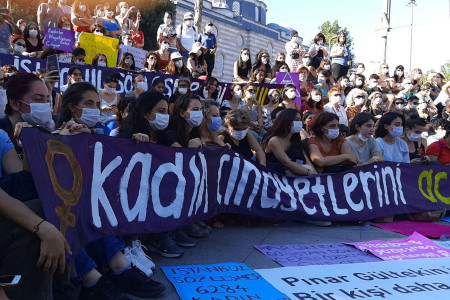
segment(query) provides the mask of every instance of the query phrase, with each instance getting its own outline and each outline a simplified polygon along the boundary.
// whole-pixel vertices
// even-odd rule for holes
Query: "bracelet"
[[[33,227],[33,232],[36,234],[39,230],[39,226],[46,220],[44,219],[42,220],[41,220],[38,224]]]

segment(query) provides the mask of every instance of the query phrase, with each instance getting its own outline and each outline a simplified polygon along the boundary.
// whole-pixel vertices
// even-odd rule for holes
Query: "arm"
[[[268,149],[270,149],[273,153],[276,158],[288,169],[294,173],[298,175],[309,175],[311,171],[301,165],[297,163],[292,161],[285,152],[282,145],[277,137],[274,137],[269,140],[268,145]]]
[[[235,79],[239,78],[238,71],[238,62],[237,60],[234,64],[234,77]]]
[[[348,142],[345,140],[342,145],[341,147],[340,154],[343,155],[347,155],[351,158],[348,161],[352,163],[356,164],[357,162],[358,161],[356,156],[352,150]]]
[[[263,125],[262,110],[261,106],[259,104],[255,103],[254,105],[258,105],[257,107],[258,121],[258,125],[261,129]]]
[[[5,174],[10,174],[19,172],[23,170],[23,164],[17,153],[14,148],[12,148],[6,153],[2,156],[2,167]]]
[[[256,153],[255,155],[257,159],[260,164],[266,166],[266,157],[264,152],[261,146],[251,132],[248,130],[246,137],[247,140],[251,149]]]
[[[347,161],[352,158],[351,157],[351,156],[347,154],[342,154],[334,156],[323,157],[317,145],[311,144],[309,144],[309,147],[311,159],[314,165],[319,167],[322,168],[334,165],[340,164]]]

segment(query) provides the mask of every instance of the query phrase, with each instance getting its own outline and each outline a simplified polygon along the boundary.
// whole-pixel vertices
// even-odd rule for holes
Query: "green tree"
[[[352,61],[354,62],[355,60],[355,55],[353,51],[353,39],[350,34],[347,28],[346,27],[342,28],[340,26],[337,20],[333,21],[334,22],[328,21],[324,22],[321,26],[321,28],[320,32],[324,35],[328,45],[329,43],[331,38],[337,36],[340,32],[344,32],[346,36],[347,40],[347,45],[350,51],[350,56]],[[336,43],[338,39],[333,39],[331,42],[330,47]]]
[[[448,81],[450,80],[450,60],[445,63],[445,64],[441,66],[441,73],[444,74],[445,80]]]
[[[16,23],[19,19],[23,19],[29,22],[36,22],[37,24],[37,9],[39,5],[42,2],[39,0],[31,0],[25,1],[21,0],[23,1],[12,1],[11,14],[13,18],[13,19]]]

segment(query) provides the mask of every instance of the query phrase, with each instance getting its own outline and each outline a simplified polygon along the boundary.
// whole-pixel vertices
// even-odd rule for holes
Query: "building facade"
[[[270,24],[266,25],[266,18],[267,6],[263,1],[255,0],[205,0],[204,5],[202,19],[202,29],[206,23],[211,21],[214,25],[213,33],[216,35],[218,47],[216,54],[216,58],[215,67],[212,75],[222,81],[231,82],[233,78],[233,70],[234,62],[238,59],[241,49],[246,48],[250,49],[251,57],[253,64],[256,54],[261,50],[267,50],[271,58],[272,65],[278,52],[285,52],[285,43],[289,41],[291,28],[285,27],[278,24]],[[186,12],[194,12],[194,0],[171,0],[176,6],[176,17],[175,22],[177,26],[183,22],[183,17]]]

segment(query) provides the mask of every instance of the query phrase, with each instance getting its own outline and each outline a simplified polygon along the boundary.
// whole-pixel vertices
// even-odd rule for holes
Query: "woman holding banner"
[[[277,117],[272,129],[263,142],[262,146],[265,151],[268,165],[268,167],[273,169],[283,174],[298,176],[308,176],[312,174],[317,174],[305,151],[307,149],[307,145],[305,145],[301,142],[299,133],[303,126],[301,114],[298,110],[290,108],[282,111]]]
[[[219,138],[219,131],[222,127],[222,119],[220,116],[219,106],[217,102],[213,100],[207,100],[202,103],[202,109],[204,116],[204,120],[200,128],[200,138],[203,144],[207,145],[220,146],[225,146],[223,140]]]
[[[118,65],[117,64],[117,68],[127,71],[136,71],[135,60],[133,54],[129,53],[130,52],[127,52],[123,53],[122,57]]]

